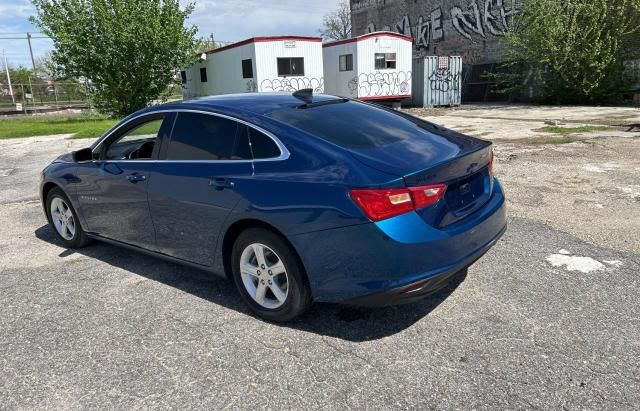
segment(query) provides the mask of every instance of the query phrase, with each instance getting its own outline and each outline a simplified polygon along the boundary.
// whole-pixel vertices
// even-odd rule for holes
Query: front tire
[[[65,248],[81,248],[90,241],[82,228],[77,214],[73,207],[71,202],[66,195],[60,188],[57,187],[50,190],[46,197],[45,207],[47,218],[50,226],[53,230],[58,241],[60,241]]]
[[[241,296],[246,304],[256,315],[267,320],[279,322],[289,321],[303,314],[312,304],[311,294],[301,262],[291,247],[284,239],[269,230],[258,228],[252,228],[241,233],[234,244],[232,252],[232,265],[233,277]]]

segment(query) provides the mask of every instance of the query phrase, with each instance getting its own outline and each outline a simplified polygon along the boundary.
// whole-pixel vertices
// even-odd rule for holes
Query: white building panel
[[[325,44],[323,48],[325,63],[325,91],[330,94],[352,97],[364,100],[402,100],[411,97],[412,43],[412,38],[400,34],[388,32],[376,32],[349,39]],[[353,54],[353,72],[340,71],[340,55]]]
[[[313,41],[305,40],[288,39],[284,40],[256,43],[257,81],[257,91],[263,92],[284,91],[293,91],[301,89],[310,88],[316,93],[324,93],[323,78],[323,68],[321,40]],[[295,74],[288,74],[279,73],[278,59],[302,59],[303,64],[302,70]]]
[[[345,42],[347,43],[337,44],[331,46],[323,45],[323,56],[325,91],[329,94],[346,97],[354,98],[358,98],[358,88],[353,86],[355,79],[357,79],[357,42]],[[343,60],[343,64],[341,68],[340,61],[341,57]],[[351,65],[347,65],[350,61]]]
[[[315,92],[323,92],[322,51],[320,37],[307,37],[288,36],[284,37],[257,37],[206,52],[206,58],[183,71],[183,95],[185,99],[210,95],[250,92],[283,91],[293,91],[303,88],[313,88]],[[243,61],[250,60],[250,65],[243,70]]]

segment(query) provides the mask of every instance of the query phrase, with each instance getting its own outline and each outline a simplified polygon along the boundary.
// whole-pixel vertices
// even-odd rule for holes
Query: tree
[[[59,73],[59,68],[53,61],[52,56],[52,52],[48,52],[43,55],[36,58],[36,65],[38,76],[45,79],[50,80],[69,80],[64,78],[64,73]]]
[[[33,0],[37,14],[29,19],[53,40],[54,48],[51,57],[63,77],[86,79],[95,105],[100,111],[122,116],[144,107],[162,95],[172,81],[176,70],[189,64],[196,58],[195,50],[196,44],[195,35],[198,29],[194,26],[185,27],[185,22],[193,10],[193,3],[181,9],[178,0]]]
[[[522,0],[521,5],[523,12],[514,16],[512,24],[506,31],[507,58],[506,73],[498,74],[498,78],[508,90],[531,88],[541,101],[555,103],[596,103],[609,102],[619,97],[626,86],[624,61],[631,58],[630,50],[624,46],[637,36],[640,20],[640,0]]]
[[[347,39],[351,37],[351,15],[349,3],[345,1],[338,4],[338,8],[324,15],[323,20],[324,28],[318,31],[325,39],[336,40]]]
[[[196,48],[199,55],[205,52],[218,48],[218,44],[215,40],[215,39],[212,33],[207,37],[201,37],[198,41]]]
[[[11,80],[14,84],[22,84],[28,87],[30,79],[35,82],[36,78],[33,75],[32,70],[21,65],[17,67],[9,67],[9,72]]]

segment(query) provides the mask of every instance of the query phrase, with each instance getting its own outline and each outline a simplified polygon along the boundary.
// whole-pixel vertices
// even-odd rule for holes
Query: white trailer
[[[458,56],[428,56],[414,59],[413,64],[414,81],[413,82],[413,104],[424,107],[443,106],[459,106],[461,102],[462,78],[462,58]]]
[[[181,72],[183,87],[183,98],[187,99],[202,96],[249,92],[293,91],[310,87],[316,93],[322,93],[324,89],[323,84],[322,39],[318,37],[280,36],[278,37],[256,37],[211,50],[203,54],[199,62]]]
[[[412,59],[412,38],[394,32],[373,32],[349,39],[336,41],[323,44],[325,93],[365,100],[400,101],[411,97]]]

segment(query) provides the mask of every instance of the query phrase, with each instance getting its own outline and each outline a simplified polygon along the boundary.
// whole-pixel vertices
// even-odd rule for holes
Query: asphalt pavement
[[[468,275],[435,296],[411,305],[378,309],[366,309],[317,303],[301,320],[279,326],[254,318],[242,303],[232,283],[208,274],[98,242],[76,252],[61,248],[45,220],[37,195],[38,171],[57,154],[85,143],[54,138],[0,140],[0,409],[139,408],[297,408],[530,409],[638,409],[640,405],[640,256],[595,246],[549,226],[523,218],[510,218],[508,231],[498,244],[469,270]]]

